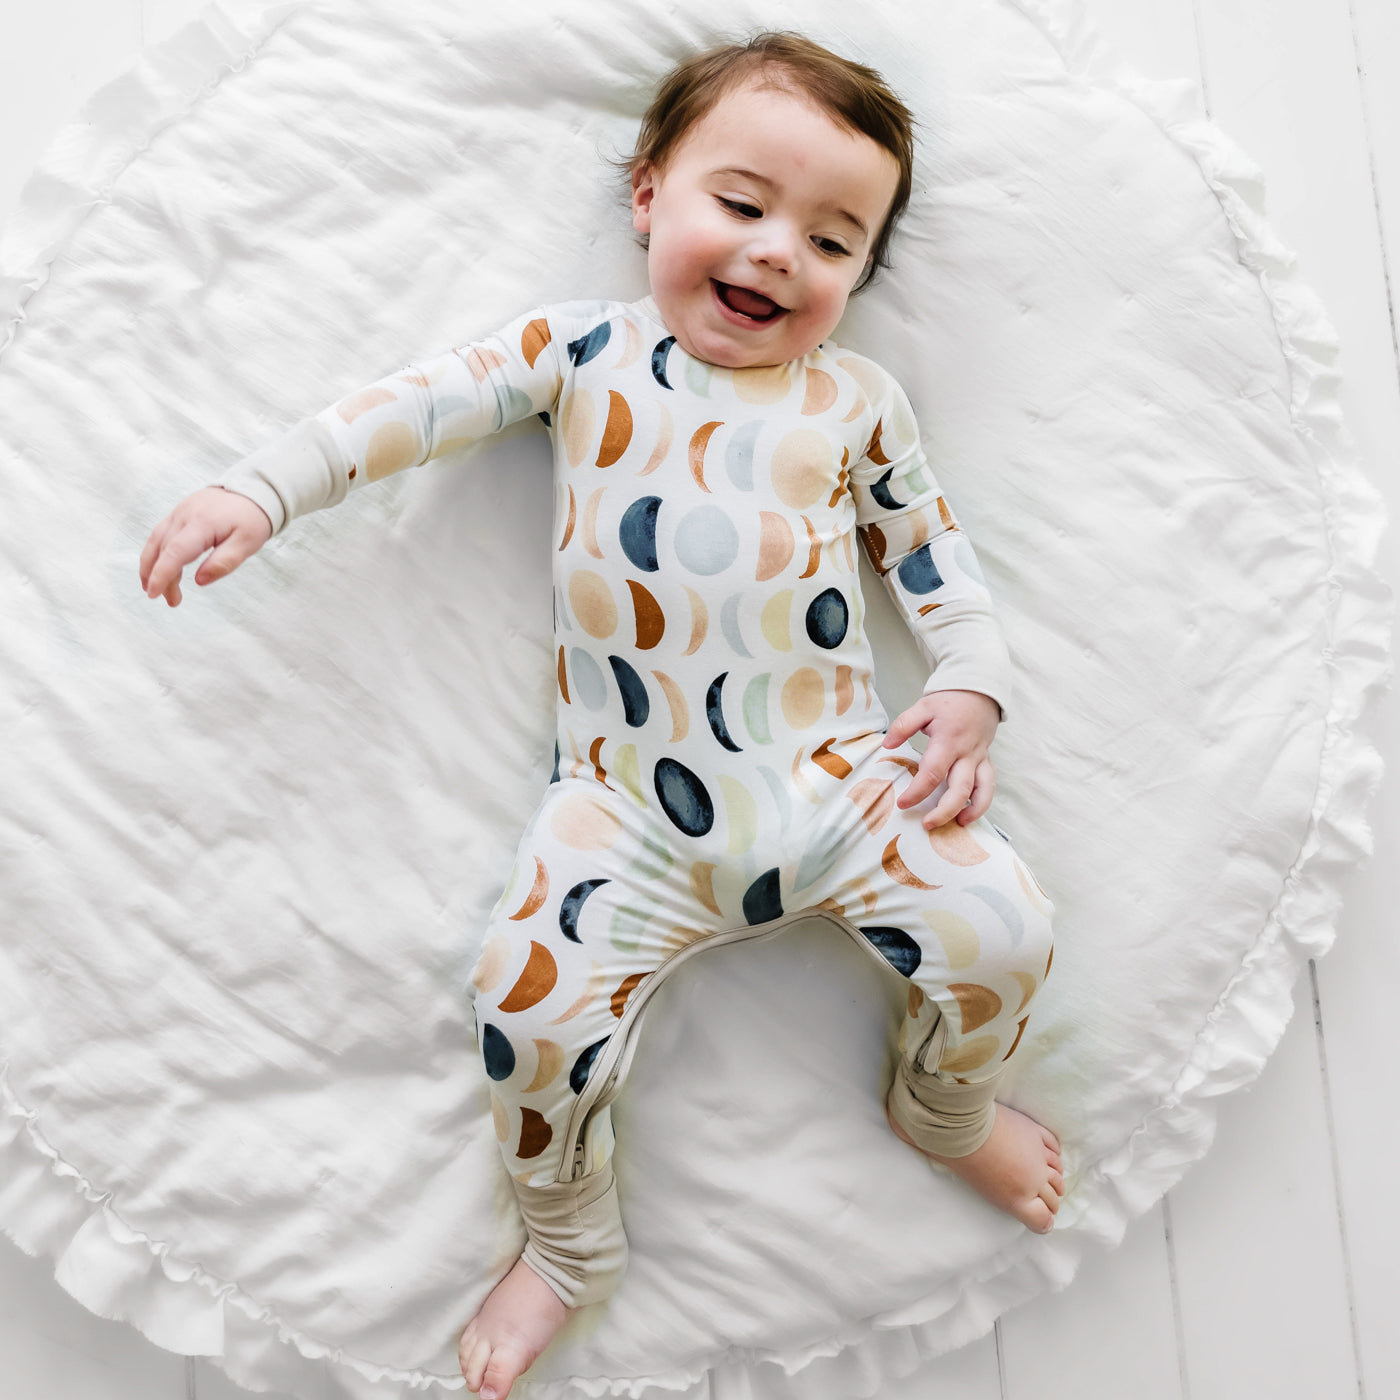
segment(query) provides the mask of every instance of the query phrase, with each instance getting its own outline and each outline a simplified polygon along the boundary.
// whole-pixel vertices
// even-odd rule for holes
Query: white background
[[[1400,782],[1390,776],[1372,810],[1378,857],[1351,877],[1336,950],[1304,972],[1295,989],[1297,1013],[1257,1086],[1222,1102],[1218,1138],[1207,1159],[1130,1231],[1119,1250],[1091,1257],[1070,1289],[1010,1312],[985,1339],[881,1394],[888,1400],[1333,1400],[1400,1397],[1400,1204],[1394,1182],[1400,1143],[1393,1045],[1400,974]],[[1147,77],[1188,77],[1202,86],[1201,106],[1262,166],[1268,178],[1270,220],[1326,306],[1342,338],[1343,405],[1361,456],[1400,522],[1400,371],[1391,288],[1400,241],[1400,6],[1393,0],[1087,0],[1103,32]],[[59,125],[73,118],[87,93],[132,65],[141,47],[164,37],[200,12],[198,0],[0,0],[0,221],[13,209],[25,178]],[[242,1395],[212,1364],[163,1353],[125,1325],[92,1318],[53,1283],[51,1262],[30,1260],[0,1238],[0,1393],[8,1400],[229,1400]],[[1400,770],[1400,707],[1387,695],[1375,731],[1389,771]],[[1382,566],[1393,587],[1400,583],[1395,537],[1386,537]]]

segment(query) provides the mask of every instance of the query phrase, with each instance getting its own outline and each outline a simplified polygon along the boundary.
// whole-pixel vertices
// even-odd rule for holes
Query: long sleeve
[[[883,398],[872,402],[877,421],[864,456],[851,468],[851,485],[862,542],[900,612],[934,667],[923,692],[963,689],[984,693],[997,702],[1004,718],[1011,690],[1011,659],[983,576],[970,543],[943,497],[923,451],[909,400],[896,382],[882,371]]]
[[[358,389],[242,459],[212,483],[246,495],[266,511],[277,534],[296,516],[341,502],[351,490],[445,454],[534,414],[554,409],[561,385],[560,349],[551,334],[547,312],[539,308],[516,319],[494,335],[451,350]]]

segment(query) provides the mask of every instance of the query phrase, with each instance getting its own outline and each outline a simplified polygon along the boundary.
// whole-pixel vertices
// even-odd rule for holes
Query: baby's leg
[[[640,985],[698,928],[678,928],[691,897],[668,852],[667,839],[638,809],[597,782],[569,779],[553,783],[523,836],[511,881],[494,911],[474,973],[476,1024],[489,1080],[494,1124],[529,1238],[524,1252],[461,1334],[459,1356],[468,1388],[488,1400],[503,1400],[515,1380],[541,1353],[574,1308],[604,1300],[615,1290],[625,1270],[626,1246],[611,1165],[612,1132],[608,1112],[594,1107],[613,1053],[620,1053],[634,1017],[626,1014]]]
[[[901,1034],[901,1057],[886,1105],[891,1124],[901,1138],[954,1173],[994,1205],[1041,1233],[1051,1230],[1064,1190],[1058,1138],[1028,1115],[994,1100],[997,1084],[1024,1035],[1031,1001],[1048,971],[1051,959],[1050,903],[1004,838],[986,818],[963,828],[954,823],[926,833],[913,812],[905,848],[927,850],[933,856],[918,867],[937,889],[924,894],[918,922],[934,936],[921,936],[919,966],[911,972],[908,1015]]]
[[[906,746],[860,764],[845,782],[846,794],[843,840],[831,839],[832,859],[813,887],[827,897],[818,900],[909,979],[909,1014],[900,1033],[900,1059],[887,1104],[891,1124],[900,1137],[959,1176],[993,1204],[1039,1232],[1050,1230],[1064,1190],[1058,1142],[1051,1131],[995,1099],[997,1082],[1023,1037],[1030,1002],[1049,968],[1051,904],[1004,838],[987,819],[925,831],[920,818],[934,799],[902,812],[894,804],[917,765],[917,755]]]

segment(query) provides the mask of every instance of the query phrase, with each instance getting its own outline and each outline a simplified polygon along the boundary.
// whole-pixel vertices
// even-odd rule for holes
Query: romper
[[[275,526],[536,413],[548,427],[555,452],[554,625],[558,700],[554,777],[524,833],[471,978],[495,1127],[530,1236],[524,1258],[570,1306],[605,1298],[619,1282],[626,1255],[612,1174],[609,1105],[625,1076],[641,1012],[664,977],[705,946],[773,934],[802,914],[827,916],[910,985],[890,1112],[919,1147],[955,1157],[976,1149],[992,1127],[994,1083],[1025,1032],[1028,1005],[1050,968],[1052,905],[1004,835],[989,819],[925,831],[920,818],[945,790],[904,812],[894,804],[919,767],[916,749],[881,746],[889,722],[875,693],[854,544],[857,533],[900,611],[935,665],[925,690],[980,690],[1001,704],[1009,689],[1009,660],[976,559],[930,472],[907,396],[882,367],[829,341],[788,365],[730,370],[692,358],[674,341],[650,296],[637,302],[581,301],[534,309],[497,332],[357,390],[236,465],[220,482],[261,504]]]

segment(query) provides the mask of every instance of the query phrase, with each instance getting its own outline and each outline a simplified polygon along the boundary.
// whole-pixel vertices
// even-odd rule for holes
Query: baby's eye
[[[756,206],[744,201],[716,196],[723,207],[744,218],[760,218],[763,212]]]
[[[830,255],[839,256],[849,256],[849,250],[838,242],[828,238],[818,237],[814,241],[822,251]]]

